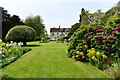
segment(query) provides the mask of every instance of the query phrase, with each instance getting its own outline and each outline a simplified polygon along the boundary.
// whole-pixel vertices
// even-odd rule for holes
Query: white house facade
[[[70,28],[60,28],[60,25],[59,28],[50,28],[50,35],[51,39],[55,39],[63,37],[66,37],[68,33]]]

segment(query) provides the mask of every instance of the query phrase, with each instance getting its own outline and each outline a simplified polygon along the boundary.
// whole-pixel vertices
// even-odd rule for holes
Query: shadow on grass
[[[26,46],[22,45],[22,47],[39,47],[43,45],[28,45]]]
[[[1,77],[3,78],[0,80],[16,80],[16,79],[11,77],[7,75],[2,75]]]

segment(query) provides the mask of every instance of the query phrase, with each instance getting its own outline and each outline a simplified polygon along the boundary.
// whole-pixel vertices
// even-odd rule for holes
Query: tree
[[[90,16],[91,22],[98,22],[102,21],[102,17],[104,16],[104,11],[103,13],[100,9],[95,12],[91,14],[90,14],[89,18]]]
[[[18,15],[15,15],[11,16],[6,9],[5,11],[3,7],[2,12],[2,38],[4,39],[8,31],[13,27],[17,25],[23,25],[24,24],[21,20]]]
[[[42,16],[29,16],[25,19],[24,23],[28,26],[32,27],[36,32],[37,37],[40,37],[41,38],[45,36],[45,34],[44,30],[45,26],[44,27],[43,21],[41,17]]]
[[[118,18],[120,18],[120,0],[118,3],[106,12],[102,19],[102,21],[106,23],[112,21],[113,21]]]
[[[34,40],[34,39],[36,35],[36,33],[34,29],[28,26],[22,25],[18,25],[20,26],[16,26],[10,29],[7,34],[5,38],[7,41],[14,41],[18,43],[19,42],[23,42],[23,43],[26,47],[27,43],[25,42],[29,41]]]

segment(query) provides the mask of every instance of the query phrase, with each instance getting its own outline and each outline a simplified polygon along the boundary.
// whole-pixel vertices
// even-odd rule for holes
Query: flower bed
[[[80,26],[80,28],[71,36],[70,41],[68,52],[68,56],[74,58],[76,60],[77,60],[85,62],[89,62],[93,65],[97,66],[99,69],[103,69],[106,67],[104,67],[106,63],[109,64],[111,64],[116,58],[120,58],[120,19],[116,20],[113,22],[108,23],[110,24],[98,23],[92,23],[89,25],[84,25]]]
[[[4,67],[9,64],[13,62],[18,58],[24,54],[25,53],[31,50],[30,48],[22,47],[20,46],[22,45],[17,45],[17,43],[8,43],[10,44],[2,42],[2,40],[0,40],[0,56],[1,62],[0,66],[3,67]]]

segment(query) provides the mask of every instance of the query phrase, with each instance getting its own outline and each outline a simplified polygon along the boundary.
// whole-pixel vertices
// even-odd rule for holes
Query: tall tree
[[[120,18],[120,0],[118,3],[106,12],[102,19],[102,21],[104,21],[106,23],[111,21],[117,18]]]
[[[2,39],[4,40],[5,37],[8,31],[13,27],[17,25],[23,25],[24,24],[21,20],[18,15],[15,15],[11,16],[6,9],[5,11],[3,7],[2,12]]]
[[[44,27],[43,21],[41,17],[42,16],[31,16],[33,15],[29,16],[25,19],[24,23],[28,26],[32,27],[36,32],[37,37],[40,37],[41,38],[45,36],[45,30],[44,32],[45,25]]]

